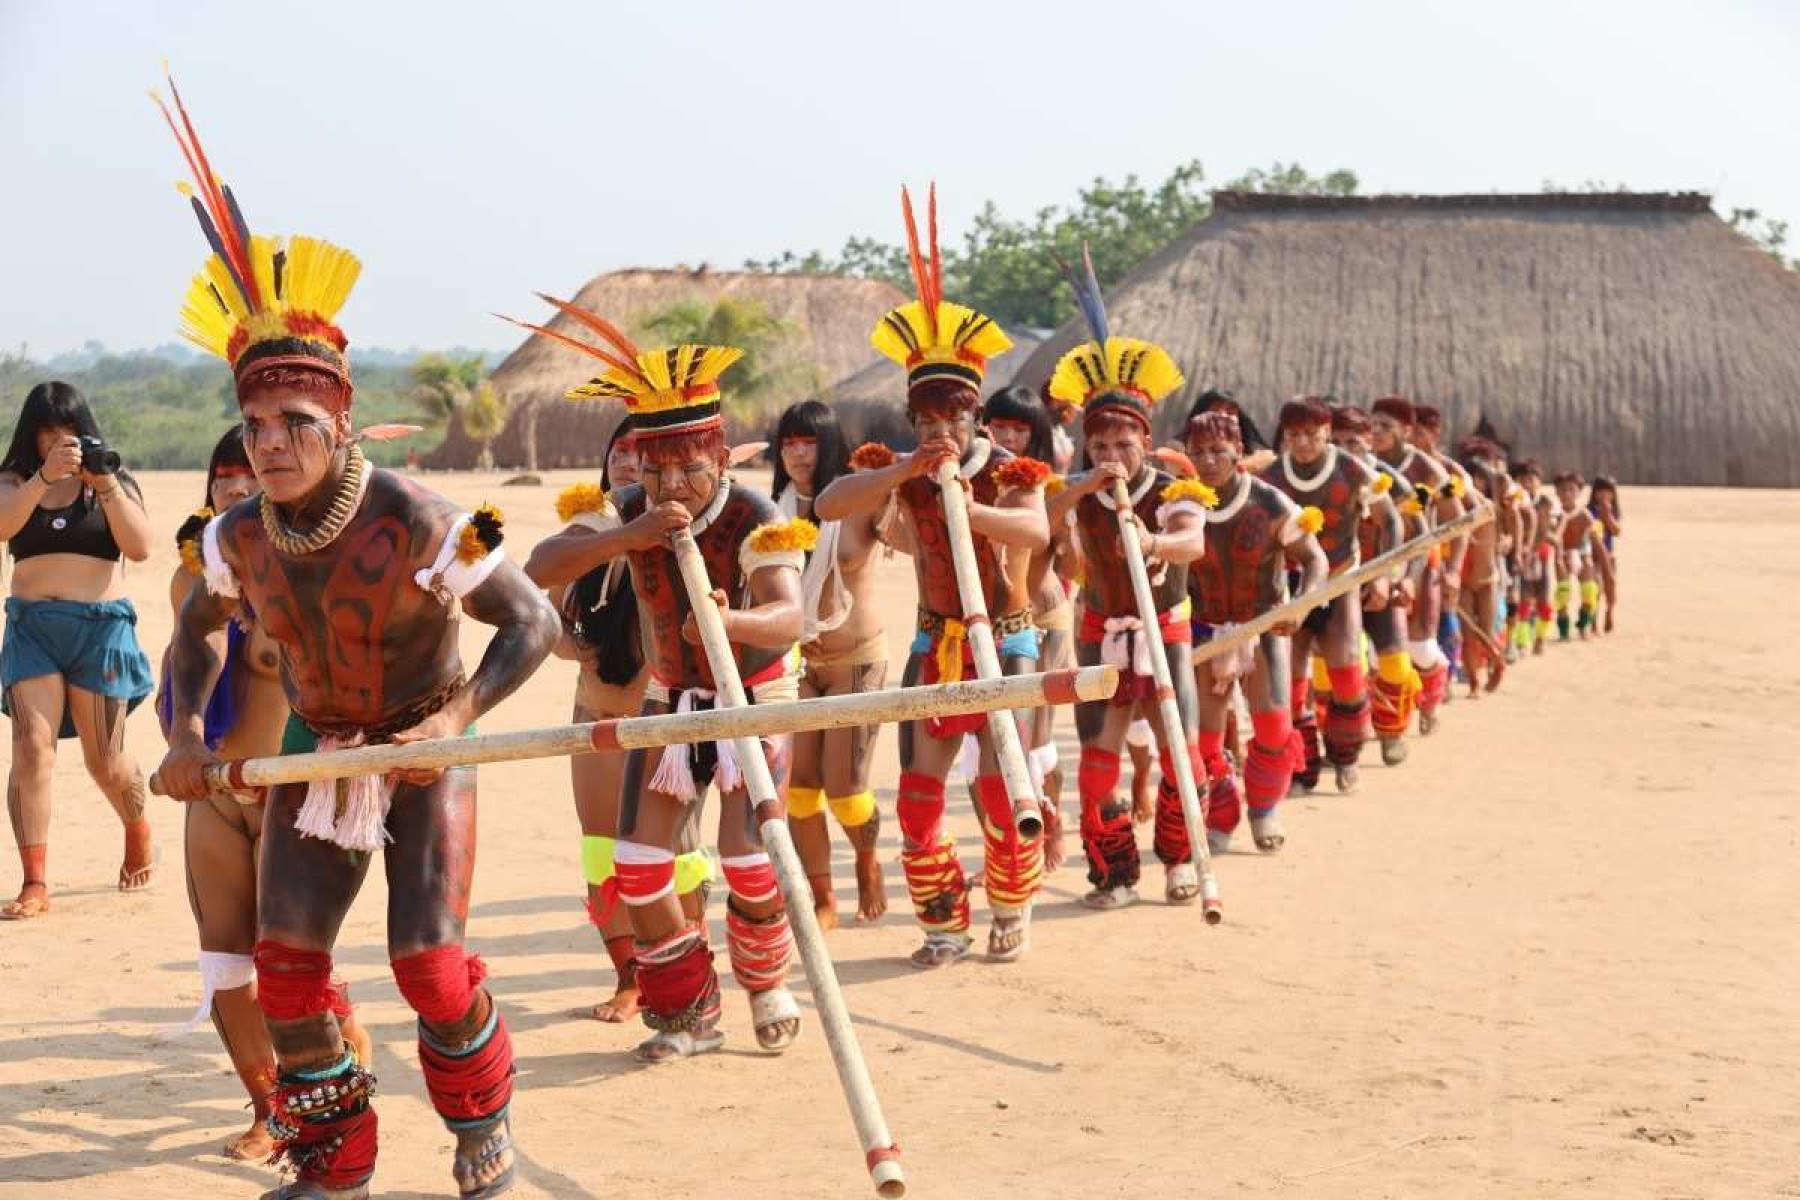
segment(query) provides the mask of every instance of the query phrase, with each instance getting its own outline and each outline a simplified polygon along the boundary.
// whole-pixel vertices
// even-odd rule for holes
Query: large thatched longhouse
[[[850,375],[880,358],[869,342],[869,331],[884,313],[907,298],[884,282],[829,275],[722,272],[702,270],[631,269],[609,272],[590,281],[572,300],[630,329],[643,320],[681,303],[731,298],[757,301],[769,314],[790,324],[795,331],[772,358],[793,366],[794,394],[786,402],[821,393],[833,382]],[[602,363],[534,332],[490,376],[510,406],[506,426],[491,446],[496,466],[553,468],[596,464],[622,406],[601,401],[571,402],[562,399],[566,390],[604,371]],[[453,421],[445,443],[426,460],[431,467],[462,469],[475,465],[480,450]],[[575,336],[578,327],[572,319],[557,313],[548,327]],[[550,316],[534,301],[522,315]],[[734,430],[736,436],[760,435],[761,430]]]
[[[1359,401],[1394,392],[1443,407],[1449,429],[1460,436],[1485,414],[1518,455],[1645,484],[1800,486],[1800,280],[1718,218],[1700,194],[1585,194],[1323,197],[1220,193],[1212,216],[1141,264],[1106,296],[1117,331],[1157,340],[1181,362],[1190,382],[1166,404],[1162,433],[1171,434],[1194,396],[1209,386],[1230,389],[1261,419],[1296,393],[1329,392]],[[1057,357],[1085,334],[1073,321],[1045,342],[1018,371],[1017,381],[1035,386],[1047,378]]]

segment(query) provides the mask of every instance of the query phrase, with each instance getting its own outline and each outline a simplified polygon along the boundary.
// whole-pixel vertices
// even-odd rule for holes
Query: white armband
[[[204,582],[210,594],[236,599],[240,596],[240,586],[230,565],[224,558],[218,544],[220,516],[208,521],[202,532],[201,542]]]
[[[472,562],[464,562],[458,555],[460,536],[472,521],[472,516],[465,513],[458,517],[449,528],[432,567],[415,572],[415,584],[448,605],[454,599],[466,597],[486,580],[505,558],[504,549],[497,545],[483,557]]]
[[[743,575],[747,579],[758,570],[770,567],[790,567],[800,573],[805,567],[805,552],[796,549],[757,550],[747,541],[740,547],[739,562]]]
[[[577,512],[568,520],[567,525],[571,527],[580,527],[595,532],[608,532],[622,527],[622,520],[616,509],[609,504],[600,509]]]

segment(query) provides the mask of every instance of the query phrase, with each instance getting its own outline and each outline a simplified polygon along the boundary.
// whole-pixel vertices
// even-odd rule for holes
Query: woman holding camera
[[[145,561],[150,554],[150,531],[140,492],[103,440],[87,401],[69,384],[48,381],[29,392],[0,468],[0,535],[15,562],[0,659],[0,708],[12,719],[12,761],[8,782],[8,810],[23,865],[23,885],[16,899],[0,909],[0,919],[18,920],[49,911],[46,865],[53,768],[58,738],[79,737],[87,769],[126,827],[124,859],[117,878],[120,890],[138,890],[150,882],[154,867],[144,777],[124,749],[124,718],[152,689],[151,667],[137,641],[135,608],[122,594],[120,560]]]

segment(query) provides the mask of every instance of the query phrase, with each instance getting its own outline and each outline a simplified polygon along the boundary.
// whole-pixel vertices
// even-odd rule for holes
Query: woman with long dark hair
[[[873,752],[880,725],[794,734],[788,805],[789,826],[813,893],[815,913],[825,928],[839,923],[830,867],[829,808],[855,852],[859,919],[875,920],[887,910],[885,882],[877,851],[881,816],[869,783]],[[801,698],[877,691],[885,685],[888,666],[887,637],[871,593],[872,573],[867,568],[881,539],[880,514],[821,523],[817,545],[808,555],[802,577],[803,615]],[[832,409],[817,399],[798,402],[781,413],[774,436],[773,499],[784,517],[816,521],[813,497],[854,468],[843,434]]]
[[[59,738],[79,737],[87,770],[114,808],[125,828],[125,850],[117,882],[121,892],[147,887],[155,870],[144,777],[124,749],[124,719],[152,690],[150,665],[136,639],[136,611],[121,589],[121,558],[142,562],[150,554],[150,530],[140,491],[103,439],[88,402],[66,382],[46,382],[30,390],[0,467],[0,540],[6,541],[14,563],[0,663],[0,707],[14,722],[7,805],[23,868],[23,885],[16,899],[0,909],[0,919],[26,919],[49,911],[47,855],[53,769]]]
[[[572,719],[581,722],[639,715],[648,676],[631,577],[624,558],[596,565],[581,545],[595,532],[616,528],[620,519],[610,500],[614,491],[639,481],[640,467],[629,416],[612,431],[604,451],[599,483],[578,483],[561,492],[556,509],[566,526],[534,549],[525,569],[534,581],[546,588],[562,619],[563,633],[553,653],[579,663]],[[570,757],[571,783],[579,825],[588,916],[602,937],[618,978],[613,996],[587,1010],[595,1020],[618,1024],[636,1017],[640,1008],[631,925],[619,898],[614,861],[626,753],[620,750]],[[677,857],[677,886],[689,917],[702,920],[711,864],[699,851]]]
[[[254,1116],[250,1128],[227,1143],[223,1152],[228,1158],[262,1162],[275,1150],[264,1123],[275,1084],[276,1056],[256,998],[253,956],[258,920],[256,885],[264,810],[262,798],[215,794],[185,806],[184,851],[190,907],[198,929],[202,999],[188,1029],[210,1018],[249,1097]],[[204,714],[206,744],[222,758],[238,759],[278,755],[290,710],[279,676],[278,650],[240,603],[240,610],[212,640],[222,669]],[[202,579],[201,540],[206,525],[214,515],[260,494],[242,439],[241,426],[233,426],[215,445],[208,465],[204,504],[181,525],[175,537],[180,559],[170,583],[170,600],[176,616]],[[357,1045],[362,1061],[369,1061],[370,1040],[350,1014],[346,993],[339,1016],[345,1038]],[[167,690],[158,694],[157,713],[166,738],[170,726]]]
[[[1606,611],[1603,626],[1605,634],[1614,632],[1617,597],[1617,558],[1616,541],[1622,534],[1622,514],[1616,480],[1608,475],[1596,475],[1589,486],[1589,512],[1601,527],[1605,553],[1600,579]]]

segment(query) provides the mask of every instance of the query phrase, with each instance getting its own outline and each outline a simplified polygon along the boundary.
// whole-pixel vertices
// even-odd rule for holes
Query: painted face
[[[628,437],[621,437],[614,442],[609,452],[606,465],[606,472],[609,484],[616,488],[638,483],[641,477],[640,459],[632,439]]]
[[[40,427],[35,436],[36,451],[40,459],[46,458],[52,450],[67,440],[79,436],[73,426],[58,426]]]
[[[1031,440],[1032,428],[1027,422],[1006,418],[993,418],[986,423],[990,437],[995,444],[1015,455],[1023,455]]]
[[[1366,457],[1372,450],[1371,441],[1368,435],[1358,431],[1345,430],[1332,433],[1332,442],[1342,450],[1358,458]]]
[[[1112,427],[1090,435],[1084,441],[1089,461],[1096,466],[1114,462],[1124,468],[1129,478],[1135,479],[1143,465],[1148,451],[1148,437],[1141,428],[1134,426]]]
[[[812,437],[794,436],[781,439],[780,452],[783,467],[799,490],[810,492],[817,462],[817,439]]]
[[[1401,446],[1412,427],[1402,424],[1390,415],[1383,413],[1373,414],[1371,421],[1372,429],[1371,440],[1374,448],[1378,453],[1387,454],[1394,452]]]
[[[1201,482],[1221,493],[1237,474],[1242,448],[1237,442],[1217,438],[1189,439],[1187,450]]]
[[[1319,424],[1310,426],[1291,425],[1283,431],[1283,446],[1295,462],[1302,465],[1311,465],[1323,457],[1330,443],[1330,425]]]
[[[698,514],[710,503],[718,489],[726,464],[725,454],[721,452],[715,455],[690,457],[677,461],[663,462],[646,459],[641,461],[641,482],[651,505],[672,501],[679,503],[692,514]]]
[[[911,419],[918,440],[922,443],[941,437],[951,437],[962,451],[966,452],[973,438],[973,409],[959,410],[953,414],[943,408],[927,413],[912,412]]]
[[[278,503],[294,503],[306,499],[323,483],[330,471],[333,457],[350,433],[348,412],[329,410],[308,391],[277,386],[260,388],[240,404],[244,445],[262,491]]]
[[[258,489],[256,479],[252,470],[236,466],[222,468],[215,476],[209,488],[209,504],[215,512],[221,513],[234,504],[255,495]]]

